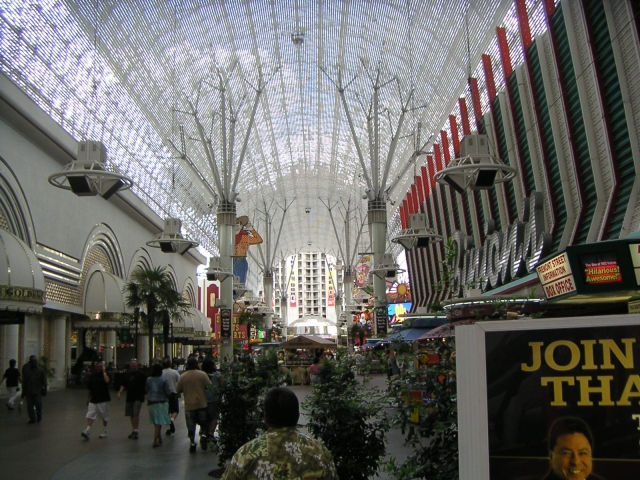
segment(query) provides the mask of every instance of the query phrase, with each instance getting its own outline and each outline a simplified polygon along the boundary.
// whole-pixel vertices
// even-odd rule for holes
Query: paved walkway
[[[62,480],[82,478],[98,478],[102,480],[121,480],[206,479],[209,471],[217,468],[217,455],[199,450],[194,455],[188,452],[189,445],[183,413],[177,418],[175,435],[163,436],[164,444],[161,448],[151,448],[153,427],[149,423],[145,406],[141,415],[139,440],[130,440],[126,437],[131,431],[128,417],[124,417],[124,398],[119,402],[113,392],[109,413],[108,439],[98,439],[102,428],[100,419],[93,424],[90,441],[85,440],[79,435],[86,425],[85,419],[87,391],[83,389],[65,389],[51,392],[44,398],[43,419],[41,423],[27,425],[28,417],[25,411],[9,410],[0,411],[0,478],[8,480]],[[389,456],[393,456],[402,461],[407,456],[400,431],[394,430],[387,435]],[[370,385],[375,388],[386,388],[386,375],[373,375]],[[301,400],[312,392],[310,386],[295,386],[291,387]],[[6,403],[6,389],[2,386],[0,392],[2,404]],[[303,413],[300,424],[305,424],[306,420]],[[386,473],[377,478],[388,479]]]

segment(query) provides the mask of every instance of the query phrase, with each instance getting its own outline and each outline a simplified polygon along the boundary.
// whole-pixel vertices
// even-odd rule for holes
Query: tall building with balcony
[[[339,302],[339,293],[342,289],[341,265],[338,265],[335,258],[320,252],[301,252],[286,259],[279,264],[274,272],[275,300],[274,305],[275,313],[283,319],[283,324],[287,329],[287,336],[298,334],[336,335],[335,325],[339,314],[336,309]]]

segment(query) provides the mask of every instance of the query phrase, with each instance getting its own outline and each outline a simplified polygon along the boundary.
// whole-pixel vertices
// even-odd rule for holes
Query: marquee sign
[[[499,232],[495,230],[495,221],[489,220],[485,226],[485,244],[475,247],[473,238],[460,231],[456,231],[452,238],[454,252],[453,279],[450,292],[452,297],[462,297],[465,285],[477,284],[485,291],[490,290],[533,272],[540,261],[548,252],[551,244],[551,236],[545,231],[543,195],[539,192],[533,192],[531,197],[525,200],[525,204],[520,221],[515,222]]]

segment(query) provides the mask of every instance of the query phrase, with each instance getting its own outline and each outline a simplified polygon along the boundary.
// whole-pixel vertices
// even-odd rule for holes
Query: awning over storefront
[[[298,336],[288,341],[280,343],[280,347],[284,349],[297,349],[320,348],[335,348],[336,346],[335,342],[318,336],[309,335],[307,336]]]
[[[423,329],[406,328],[397,333],[394,334],[386,338],[385,340],[390,341],[396,340],[397,341],[404,341],[408,342],[413,341],[417,339],[421,336],[427,333],[430,330]]]
[[[85,285],[84,300],[84,308],[88,315],[93,317],[93,314],[102,313],[123,313],[132,314],[134,310],[126,306],[125,299],[123,293],[125,282],[124,280],[112,274],[99,269],[95,269],[90,273]]]
[[[196,317],[195,308],[189,307],[188,311],[182,314],[181,315],[182,322],[173,322],[173,336],[174,340],[183,341],[188,341],[194,338],[194,320]]]
[[[449,338],[455,336],[455,327],[461,325],[465,325],[474,324],[476,320],[462,320],[445,324],[438,327],[425,333],[421,336],[416,339],[418,342],[431,340],[439,338]]]
[[[119,321],[111,321],[89,320],[74,320],[73,325],[74,329],[79,330],[83,329],[100,330],[104,330],[111,331],[123,328]]]
[[[193,324],[193,334],[191,338],[185,340],[181,343],[188,345],[203,345],[210,344],[211,331],[211,326],[209,318],[205,316],[202,312],[190,306],[188,310]],[[176,326],[174,323],[174,333]]]
[[[26,243],[8,231],[0,228],[0,313],[5,312],[16,318],[22,318],[15,313],[28,314],[41,314],[45,299],[45,284],[43,272],[35,254]]]

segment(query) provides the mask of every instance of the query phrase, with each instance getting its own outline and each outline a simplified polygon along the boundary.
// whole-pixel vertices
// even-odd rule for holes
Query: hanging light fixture
[[[211,257],[209,261],[209,265],[206,272],[207,280],[212,281],[224,281],[226,278],[234,276],[230,269],[222,267],[221,261],[220,257]],[[236,278],[239,283],[239,277],[234,277],[234,288],[235,290]]]
[[[115,165],[107,165],[107,149],[101,141],[87,140],[78,142],[76,159],[64,167],[62,171],[53,174],[48,177],[49,183],[56,187],[71,191],[78,196],[94,196],[99,195],[107,200],[114,194],[119,191],[131,188],[133,184],[132,179],[118,172]],[[98,47],[97,38],[97,27],[98,23],[96,19],[94,32],[93,57],[91,69],[89,74],[91,83],[91,93],[89,101],[89,115],[96,116],[98,100],[97,96],[99,83],[96,78]],[[96,3],[96,12],[99,7]]]
[[[392,242],[401,245],[408,250],[415,248],[424,248],[431,244],[437,243],[442,241],[443,237],[437,234],[434,229],[427,227],[426,222],[426,215],[422,213],[410,215],[409,228],[401,230],[397,236],[391,239]]]
[[[467,189],[476,190],[488,190],[498,183],[502,183],[513,179],[517,172],[516,168],[504,164],[501,159],[491,154],[487,135],[471,134],[463,137],[460,147],[460,157],[452,159],[447,167],[435,174],[435,180],[441,184],[448,185],[462,195]]]
[[[233,283],[233,294],[234,298],[242,296],[247,292],[250,290],[244,283],[241,283],[240,278],[239,276],[234,276]]]
[[[496,184],[512,180],[517,174],[516,168],[506,165],[502,160],[491,153],[488,135],[476,134],[467,134],[462,138],[460,146],[460,156],[451,160],[448,166],[435,175],[435,179],[439,184],[448,185],[461,195],[468,189],[475,190],[488,190]],[[470,87],[472,76],[469,19],[470,2],[468,2],[465,17],[467,52],[467,79]]]
[[[405,270],[400,268],[398,264],[394,260],[393,255],[388,253],[384,253],[379,263],[378,264],[374,264],[374,268],[369,271],[370,275],[374,275],[380,278],[390,278],[394,277],[399,273],[405,272]]]
[[[242,296],[236,299],[236,303],[242,303],[247,307],[252,307],[262,302],[262,298],[254,296],[252,291],[251,290],[247,290]]]
[[[49,183],[59,188],[71,191],[78,196],[93,196],[100,195],[107,200],[118,191],[128,189],[133,185],[133,181],[128,177],[115,171],[107,170],[107,157],[105,145],[98,141],[80,141],[77,148],[77,159],[66,165],[62,171],[53,174],[48,177]]]
[[[146,245],[153,248],[160,248],[163,253],[178,253],[183,256],[189,249],[199,246],[198,243],[182,236],[181,231],[181,219],[169,217],[164,220],[164,228],[162,232],[155,236],[153,240],[147,242]]]

